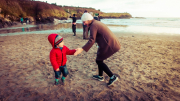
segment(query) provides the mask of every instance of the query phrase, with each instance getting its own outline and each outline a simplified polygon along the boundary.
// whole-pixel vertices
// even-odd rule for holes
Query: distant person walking
[[[27,25],[29,23],[29,19],[27,17],[25,19]]]
[[[21,24],[23,24],[23,17],[21,17],[20,20]]]
[[[100,81],[104,81],[103,72],[105,72],[110,78],[109,83],[106,85],[110,86],[116,81],[118,80],[118,77],[115,76],[104,62],[104,60],[108,58],[118,51],[119,51],[121,46],[120,43],[116,37],[112,32],[106,25],[99,21],[93,19],[93,17],[88,13],[84,13],[81,18],[82,22],[83,20],[84,25],[90,26],[90,37],[88,42],[81,48],[77,48],[75,53],[74,54],[74,55],[78,55],[79,54],[83,51],[84,51],[88,52],[89,50],[93,45],[96,42],[98,45],[99,46],[97,52],[96,62],[98,66],[99,74],[97,75],[95,75],[92,77]]]
[[[76,36],[76,18],[74,13],[73,16],[73,17],[70,16],[71,19],[72,17],[72,30],[74,34],[73,36]]]
[[[88,31],[89,27],[88,26],[83,24],[83,39],[88,39]],[[86,9],[84,12],[84,13],[88,13]]]
[[[95,13],[94,19],[100,21],[99,14],[100,13]]]
[[[98,12],[98,18],[100,22],[100,16]]]

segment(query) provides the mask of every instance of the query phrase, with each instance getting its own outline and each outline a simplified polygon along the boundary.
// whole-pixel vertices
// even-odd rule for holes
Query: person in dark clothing
[[[88,35],[89,27],[86,25],[82,24],[83,26],[83,39],[88,39]],[[84,12],[84,13],[88,13],[86,9]]]
[[[27,17],[24,19],[27,24],[27,22],[28,18]]]
[[[73,36],[76,36],[76,18],[74,13],[72,18],[70,15],[70,19],[71,17],[73,21],[72,24],[72,30],[74,34]]]
[[[94,19],[100,21],[99,14],[100,13],[95,13]]]
[[[81,19],[85,26],[86,25],[90,27],[90,37],[88,42],[81,48],[77,48],[75,53],[74,54],[75,56],[81,53],[84,51],[88,52],[95,42],[96,43],[97,43],[99,47],[98,48],[97,53],[96,62],[98,66],[99,74],[97,75],[93,75],[93,79],[94,78],[100,81],[104,81],[103,72],[104,72],[110,77],[109,82],[107,84],[109,88],[115,82],[118,80],[118,77],[117,77],[113,74],[109,68],[104,62],[104,60],[105,60],[120,50],[121,45],[118,39],[108,27],[103,23],[92,18],[94,17],[88,13],[84,13],[81,18]]]
[[[21,24],[23,24],[23,20],[24,20],[22,16],[20,19]]]
[[[98,21],[100,21],[100,17],[98,12]]]

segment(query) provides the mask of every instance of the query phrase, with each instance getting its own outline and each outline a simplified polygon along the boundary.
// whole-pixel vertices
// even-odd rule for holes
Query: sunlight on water
[[[133,18],[129,19],[102,19],[101,21],[106,24],[117,25],[122,25],[137,26],[145,26],[160,27],[165,27],[176,28],[180,28],[180,18],[146,18],[142,19],[136,18]]]

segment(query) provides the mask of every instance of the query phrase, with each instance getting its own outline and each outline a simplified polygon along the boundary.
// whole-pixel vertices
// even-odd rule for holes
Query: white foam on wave
[[[163,34],[172,35],[179,34],[180,36],[180,28],[174,28],[160,27],[156,27],[142,26],[134,26],[120,27],[108,26],[112,32],[124,32],[129,33],[127,32],[132,33],[143,33],[148,34],[146,33],[157,34]]]

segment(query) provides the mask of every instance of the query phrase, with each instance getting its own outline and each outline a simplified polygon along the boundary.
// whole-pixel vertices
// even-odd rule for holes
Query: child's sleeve
[[[56,53],[52,51],[50,53],[50,61],[54,69],[55,70],[59,68],[59,67],[56,60]]]
[[[66,55],[75,55],[73,54],[77,51],[75,49],[71,50],[67,47],[66,48]]]

